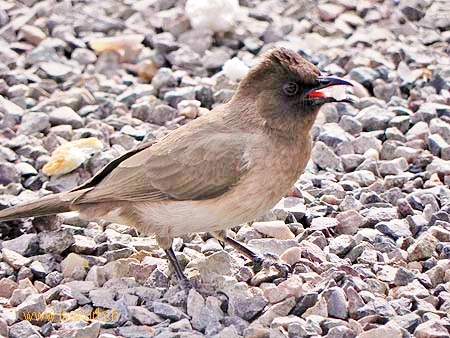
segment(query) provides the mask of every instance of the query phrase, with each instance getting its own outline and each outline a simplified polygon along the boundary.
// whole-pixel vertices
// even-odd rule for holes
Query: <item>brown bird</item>
[[[258,255],[225,235],[225,229],[254,220],[276,204],[290,189],[304,169],[309,159],[311,150],[311,139],[309,133],[321,105],[327,102],[339,102],[333,98],[327,97],[319,90],[328,86],[352,84],[341,79],[321,76],[318,69],[295,52],[282,48],[274,48],[263,55],[260,63],[250,71],[240,83],[234,96],[229,102],[214,109],[207,114],[175,130],[159,141],[145,144],[126,153],[108,164],[87,182],[70,191],[44,197],[39,200],[0,211],[0,222],[24,217],[41,216],[70,211],[78,211],[83,219],[101,219],[133,226],[146,235],[155,234],[159,244],[165,251],[179,279],[187,281],[171,247],[173,238],[189,233],[206,231],[236,248],[252,259],[260,259]]]

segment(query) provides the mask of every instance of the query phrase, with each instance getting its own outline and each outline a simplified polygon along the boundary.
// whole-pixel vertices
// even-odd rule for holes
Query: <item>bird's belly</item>
[[[216,198],[206,200],[188,201],[143,202],[134,206],[141,215],[141,221],[138,227],[142,233],[148,235],[153,233],[161,237],[177,237],[192,232],[215,231],[226,229],[247,222],[252,221],[261,216],[278,202],[295,182],[298,175],[287,175],[282,172],[272,175],[250,175],[228,192]]]
[[[222,195],[212,199],[176,201],[175,200],[131,202],[127,204],[109,205],[108,211],[100,215],[97,207],[91,211],[90,215],[110,221],[135,226],[142,235],[155,235],[169,238],[181,236],[192,232],[215,231],[227,229],[246,222],[253,221],[270,209],[287,193],[303,170],[309,157],[310,144],[309,139],[303,144],[295,148],[285,149],[281,153],[269,148],[254,152],[252,169],[233,187]]]

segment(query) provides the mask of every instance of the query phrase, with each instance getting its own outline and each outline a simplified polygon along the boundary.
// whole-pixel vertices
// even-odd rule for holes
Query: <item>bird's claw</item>
[[[180,280],[179,283],[180,288],[186,292],[187,295],[191,289],[194,288],[192,283],[187,279],[184,279],[184,278]]]
[[[256,256],[253,261],[254,270],[258,272],[262,270],[273,269],[277,270],[279,273],[279,277],[286,278],[291,270],[291,266],[279,259],[277,255],[270,253],[264,253],[266,254]]]

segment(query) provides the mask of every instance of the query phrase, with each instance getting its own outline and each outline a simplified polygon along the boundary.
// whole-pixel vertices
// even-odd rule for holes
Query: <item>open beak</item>
[[[326,96],[326,94],[319,90],[329,87],[339,85],[346,85],[351,86],[353,85],[349,82],[340,78],[324,76],[318,76],[318,85],[307,93],[305,94],[306,99],[311,100],[316,100],[322,103],[329,102],[350,102],[348,103],[354,102],[347,98],[343,100],[337,100],[332,97]]]

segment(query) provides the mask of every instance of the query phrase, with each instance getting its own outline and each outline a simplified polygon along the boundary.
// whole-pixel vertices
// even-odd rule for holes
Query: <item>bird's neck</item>
[[[294,143],[298,140],[300,141],[309,138],[309,133],[315,120],[317,113],[297,115],[298,114],[270,114],[270,116],[263,116],[256,106],[254,101],[246,100],[232,100],[223,107],[222,113],[224,113],[223,117],[226,121],[226,124],[250,133],[255,132],[262,132],[281,142]]]

